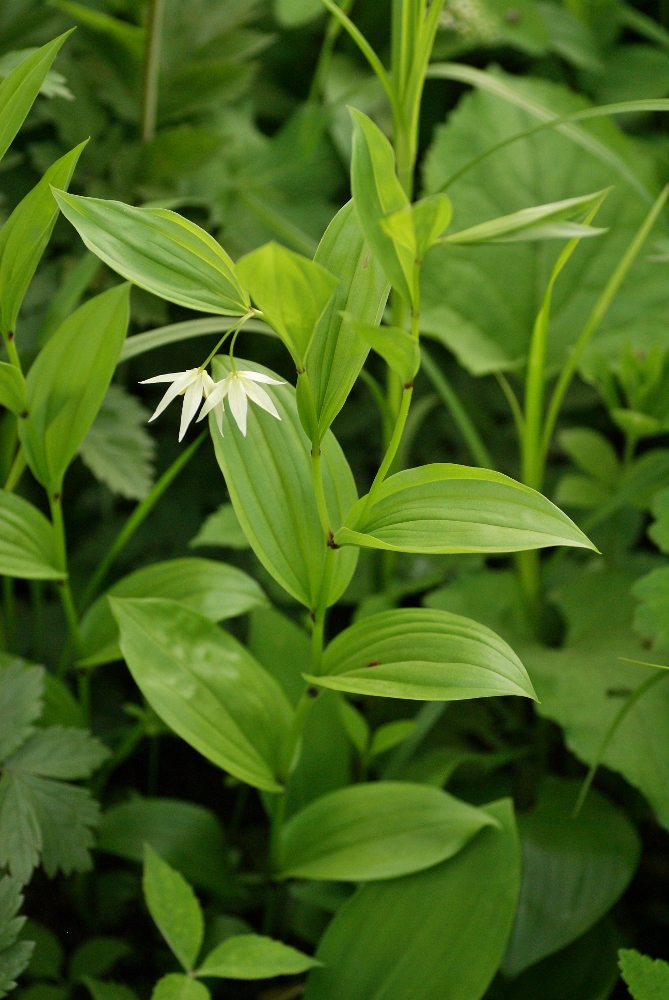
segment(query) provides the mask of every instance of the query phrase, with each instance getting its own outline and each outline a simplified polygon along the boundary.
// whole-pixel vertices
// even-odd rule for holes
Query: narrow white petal
[[[138,384],[147,384],[169,382],[173,382],[178,380],[185,376],[197,376],[197,369],[192,369],[190,370],[173,373],[169,373],[157,376],[142,381]]]
[[[217,383],[213,379],[208,372],[204,371],[202,373],[202,380],[204,393],[205,397],[209,397],[208,396]]]
[[[179,441],[182,441],[188,427],[197,412],[198,407],[202,398],[202,382],[199,378],[187,388],[184,398],[181,419],[179,435]]]
[[[278,419],[281,419],[272,400],[266,391],[259,386],[245,379],[241,379],[246,394],[252,401]]]
[[[223,423],[224,409],[222,401],[214,407],[214,415],[219,432],[223,437]]]
[[[198,418],[198,421],[202,420],[213,409],[222,402],[230,387],[230,375],[221,381],[213,384],[213,388],[205,391],[206,401]]]
[[[274,379],[264,374],[253,371],[239,371],[238,374],[240,377],[249,379],[255,382],[259,382],[279,385],[282,384],[287,384],[283,381]]]
[[[181,377],[174,381],[161,400],[153,415],[150,417],[149,422],[155,420],[178,395],[197,380],[197,370],[190,372],[180,373]]]
[[[228,396],[228,400],[231,412],[241,431],[244,436],[246,435],[247,409],[247,400],[243,385],[241,381],[238,377],[233,377],[231,381]]]

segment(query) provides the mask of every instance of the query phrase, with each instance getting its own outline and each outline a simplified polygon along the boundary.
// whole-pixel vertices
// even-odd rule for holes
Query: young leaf
[[[281,853],[283,877],[291,877],[360,882],[393,878],[431,867],[457,853],[483,826],[496,823],[488,814],[456,799],[439,789],[411,783],[381,781],[355,785],[332,792],[312,802],[288,821],[282,830]]]
[[[28,417],[20,422],[19,433],[31,470],[37,479],[49,490],[59,493],[64,474],[99,410],[116,366],[126,333],[129,313],[129,284],[116,286],[84,303],[63,323],[41,351],[32,366],[27,376]]]
[[[310,972],[304,1000],[405,1000],[472,1000],[483,996],[499,965],[514,914],[518,895],[520,857],[511,803],[507,800],[487,806],[485,810],[498,826],[484,828],[462,851],[439,865],[406,877],[362,885],[338,912],[321,938],[316,956],[325,965]],[[379,933],[379,914],[383,915],[383,933]]]
[[[325,542],[316,507],[311,466],[311,445],[302,428],[297,411],[294,387],[285,384],[266,387],[280,415],[280,421],[256,407],[249,408],[246,437],[242,435],[234,421],[226,421],[222,436],[212,415],[210,428],[218,462],[224,475],[234,509],[253,550],[268,571],[286,591],[311,610],[316,605],[325,550]],[[321,444],[325,495],[333,530],[342,523],[357,495],[350,466],[334,436],[328,431]],[[337,553],[329,603],[334,603],[345,590],[355,569],[356,559]],[[213,360],[214,378],[221,379],[230,371],[229,360],[220,356]],[[251,362],[237,360],[236,365],[273,376],[273,372]]]
[[[17,416],[27,413],[27,400],[25,380],[18,368],[11,364],[4,362],[0,362],[0,405],[5,407]]]
[[[195,964],[204,938],[204,919],[200,905],[192,889],[180,873],[172,868],[149,845],[145,844],[144,851],[143,890],[147,906],[153,919],[172,951],[186,971],[191,971]]]
[[[385,360],[388,365],[398,376],[403,385],[410,385],[419,369],[421,357],[419,344],[417,340],[404,330],[396,327],[374,326],[349,318],[352,327],[359,336],[364,340]]]
[[[622,976],[634,1000],[663,1000],[669,993],[669,963],[659,959],[655,960],[632,949],[619,949],[619,963]]]
[[[156,984],[151,996],[151,1000],[210,1000],[211,995],[206,986],[189,976],[178,973],[169,973],[161,978]],[[106,997],[99,1000],[108,1000]],[[114,1000],[116,998],[108,998]]]
[[[605,198],[606,191],[600,191],[592,194],[525,209],[444,237],[443,242],[459,244],[505,243],[541,239],[581,237],[599,235],[607,230],[564,221],[579,215],[585,215]]]
[[[22,124],[39,92],[41,87],[60,48],[71,32],[69,30],[40,48],[20,63],[0,84],[0,160],[3,157]]]
[[[334,217],[319,244],[314,260],[339,278],[339,283],[317,325],[307,359],[307,368],[322,438],[346,400],[359,374],[368,352],[368,345],[358,337],[344,318],[345,313],[364,323],[376,324],[380,321],[388,294],[388,285],[384,274],[364,239],[353,201],[349,201]]]
[[[272,241],[241,258],[236,265],[239,278],[263,313],[265,319],[281,338],[293,357],[298,371],[304,371],[309,349],[316,327],[338,283],[338,279],[321,265]]]
[[[248,980],[264,979],[287,975],[295,975],[321,965],[319,961],[308,956],[294,948],[265,936],[254,934],[245,934],[231,936],[217,946],[205,959],[196,974],[203,977],[215,977]]]
[[[382,725],[375,731],[370,750],[370,755],[372,758],[378,755],[386,752],[393,748],[406,739],[413,733],[416,728],[416,722],[410,718],[406,720],[398,720]]]
[[[523,665],[510,647],[491,630],[469,619],[447,612],[430,609],[405,608],[381,612],[361,619],[340,633],[325,649],[322,673],[318,676],[306,675],[310,683],[337,690],[362,694],[418,700],[446,701],[511,694],[535,698],[533,687]]]
[[[397,242],[382,228],[381,221],[385,216],[399,211],[410,205],[396,174],[394,152],[389,142],[377,126],[363,113],[351,107],[350,111],[353,122],[353,150],[351,168],[351,184],[354,202],[366,241],[383,269],[389,282],[409,304],[413,301],[413,275],[415,254],[402,243]]]
[[[435,244],[450,222],[452,214],[452,206],[449,198],[443,194],[436,194],[423,199],[410,206],[408,205],[398,211],[385,216],[381,221],[381,227],[396,243],[409,251],[418,261],[422,260],[429,249]]]
[[[120,647],[135,681],[151,706],[167,725],[205,757],[243,781],[266,791],[277,792],[282,790],[279,777],[283,744],[292,716],[290,705],[277,684],[236,640],[200,614],[170,600],[110,598],[110,604],[120,630]]]
[[[226,503],[221,506],[203,522],[196,536],[189,541],[189,548],[200,547],[219,547],[240,550],[249,549],[249,543],[242,529],[232,504]]]
[[[248,297],[237,280],[232,260],[217,242],[204,230],[172,211],[154,208],[136,208],[122,203],[70,195],[60,191],[54,191],[54,195],[63,213],[78,231],[85,245],[113,269],[135,284],[167,300],[195,310],[226,315],[244,315],[249,309]]]
[[[128,499],[143,500],[150,490],[155,477],[154,460],[156,449],[155,442],[146,429],[146,422],[151,413],[140,404],[138,400],[119,385],[111,384],[108,389],[98,414],[82,442],[79,451],[81,459],[99,481],[105,483],[112,492]]]
[[[90,667],[122,658],[118,643],[118,628],[109,606],[109,597],[132,598],[164,598],[176,601],[216,622],[243,614],[254,608],[266,604],[266,597],[256,581],[236,567],[212,560],[199,558],[184,558],[154,564],[135,571],[116,583],[92,605],[81,622],[82,655],[80,665]]]
[[[63,579],[66,575],[59,566],[56,543],[52,525],[39,510],[26,500],[16,495],[0,491],[0,574],[23,579]]]
[[[397,473],[384,482],[368,512],[364,514],[367,501],[364,497],[353,507],[343,527],[335,533],[335,543],[342,545],[356,545],[390,550],[430,553],[507,552],[550,546],[563,545],[594,549],[593,545],[576,525],[558,508],[539,493],[502,474],[490,470],[446,464],[433,464]]]
[[[369,725],[360,711],[346,699],[337,697],[337,709],[343,726],[359,754],[365,754],[369,746],[371,733]]]
[[[31,189],[14,210],[0,231],[0,330],[5,335],[15,330],[17,317],[25,294],[52,233],[59,211],[51,190],[51,186],[67,188],[81,153],[87,142],[83,142],[50,166],[37,185]]]

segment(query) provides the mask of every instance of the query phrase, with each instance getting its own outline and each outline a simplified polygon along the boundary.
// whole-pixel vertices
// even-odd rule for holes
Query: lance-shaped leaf
[[[339,278],[339,283],[317,325],[307,359],[307,369],[322,437],[345,402],[359,374],[368,352],[368,344],[358,336],[344,317],[344,313],[364,323],[376,325],[380,321],[388,294],[388,285],[383,271],[372,254],[364,238],[353,201],[348,201],[332,220],[321,240],[314,259]]]
[[[35,100],[57,54],[70,32],[68,31],[40,48],[20,63],[0,84],[0,160],[3,157],[26,117]]]
[[[243,614],[255,607],[265,605],[267,600],[260,586],[249,576],[237,567],[205,558],[182,558],[146,566],[130,574],[116,583],[92,605],[81,622],[82,656],[78,664],[89,667],[121,659],[121,652],[118,645],[118,628],[109,606],[109,597],[132,598],[154,597],[175,600],[216,622]]]
[[[578,238],[600,235],[607,230],[569,221],[577,216],[583,216],[603,201],[607,191],[600,191],[592,194],[525,209],[444,237],[442,242],[468,245],[483,243],[506,243],[559,238]]]
[[[381,227],[396,242],[411,252],[418,260],[422,260],[428,250],[435,244],[450,222],[452,215],[452,204],[446,195],[439,193],[428,197],[389,215],[381,220]]]
[[[351,325],[355,332],[375,350],[398,376],[403,385],[411,384],[420,366],[421,354],[418,340],[402,329],[397,327],[375,326],[350,319]]]
[[[0,405],[5,407],[17,416],[27,413],[27,400],[25,380],[20,370],[15,366],[5,362],[0,362]]]
[[[39,354],[27,375],[28,417],[19,423],[19,434],[31,471],[48,490],[58,491],[67,468],[77,452],[103,401],[115,369],[126,334],[129,312],[129,284],[116,286],[86,302],[64,321]]]
[[[40,181],[23,199],[14,210],[0,231],[0,329],[4,335],[15,330],[17,317],[25,294],[52,233],[59,211],[50,186],[67,188],[80,155],[87,142],[83,142],[53,164],[46,172]]]
[[[455,700],[512,694],[535,698],[533,687],[522,663],[509,645],[490,629],[470,619],[444,611],[416,608],[404,608],[381,612],[361,619],[340,633],[325,649],[322,674],[306,678],[313,684],[353,693],[417,700]]]
[[[309,349],[316,327],[339,280],[320,264],[271,241],[241,258],[237,265],[239,278],[272,328],[278,333],[293,357],[298,371],[304,370]]]
[[[566,545],[594,549],[593,545],[578,527],[558,508],[539,493],[502,474],[490,470],[447,464],[433,464],[397,473],[384,482],[366,513],[366,497],[362,498],[350,512],[343,527],[335,535],[336,544],[425,553],[508,552],[558,545]]]
[[[144,844],[143,892],[149,912],[172,951],[186,971],[191,971],[197,959],[204,936],[204,917],[199,903],[191,887],[182,875],[161,858],[149,844]]]
[[[436,788],[407,782],[380,781],[354,785],[334,791],[317,799],[293,816],[283,828],[281,842],[281,868],[284,877],[292,877],[359,882],[393,878],[428,868],[454,855],[485,825],[495,825],[495,821],[486,813]]]
[[[0,574],[25,579],[62,579],[66,574],[59,568],[56,543],[52,526],[40,511],[25,499],[10,493],[0,492]]]
[[[319,961],[308,956],[298,950],[266,936],[254,934],[244,934],[230,936],[213,949],[196,972],[196,976],[229,978],[247,980],[271,978],[281,975],[294,975],[321,965]]]
[[[392,286],[410,303],[412,299],[413,277],[415,254],[401,242],[397,242],[381,225],[382,218],[409,206],[409,201],[396,175],[394,152],[388,140],[374,123],[363,113],[351,107],[350,111],[353,122],[353,147],[351,169],[351,185],[355,205],[365,238]]]
[[[225,477],[231,499],[240,524],[254,551],[267,570],[287,592],[310,609],[316,605],[325,555],[325,539],[317,512],[311,468],[311,443],[302,429],[297,410],[294,388],[287,384],[266,386],[281,420],[255,406],[249,407],[246,436],[242,435],[234,420],[225,418],[223,435],[219,434],[214,416],[210,417],[210,428],[219,465]],[[321,445],[325,496],[334,532],[358,497],[349,465],[333,434],[327,431]],[[356,566],[356,556],[349,558],[345,552],[337,552],[329,603],[336,601],[346,589]],[[214,377],[219,380],[230,371],[228,358],[220,356],[213,360]],[[238,368],[259,371],[274,377],[274,373],[252,362],[237,360]]]
[[[233,261],[212,236],[196,225],[173,211],[155,208],[137,208],[118,202],[70,195],[62,191],[53,191],[63,213],[77,230],[86,246],[114,270],[135,284],[167,300],[195,310],[226,315],[242,315],[248,311],[248,297],[237,280]]]
[[[279,779],[282,748],[292,716],[290,705],[278,685],[237,640],[200,614],[174,601],[157,599],[111,598],[110,604],[120,630],[120,646],[131,673],[147,701],[166,724],[205,757],[246,783],[270,792],[282,791]]]

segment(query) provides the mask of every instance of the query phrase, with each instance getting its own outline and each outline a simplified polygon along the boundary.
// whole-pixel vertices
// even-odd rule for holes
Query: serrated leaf
[[[654,960],[650,957],[631,949],[620,949],[619,954],[619,963],[622,976],[634,1000],[664,1000],[669,994],[669,963],[659,959]]]
[[[7,867],[11,875],[23,884],[28,881],[33,870],[39,862],[40,854],[43,845],[41,828],[33,805],[21,779],[10,773],[5,772],[0,779],[0,866]]]
[[[33,723],[38,719],[42,710],[42,701],[44,689],[44,668],[35,666],[24,667],[21,660],[0,669],[0,761],[6,760],[34,731]]]
[[[6,762],[5,766],[15,773],[38,775],[43,777],[70,780],[89,778],[92,774],[109,755],[109,750],[87,730],[76,728],[64,728],[59,725],[35,731]]]
[[[153,919],[172,951],[186,971],[192,970],[199,954],[204,935],[204,919],[200,905],[192,889],[181,874],[172,868],[147,844],[144,848],[144,862],[143,889],[146,902]]]
[[[92,868],[90,849],[95,844],[92,830],[99,822],[99,809],[97,801],[93,799],[88,789],[55,780],[29,775],[22,775],[20,779],[35,811],[42,833],[42,864],[47,875],[52,878],[60,869],[67,876],[74,871],[85,872]]]
[[[3,997],[17,985],[16,981],[20,974],[24,971],[28,964],[33,951],[33,942],[27,941],[20,941],[0,953],[0,997]]]
[[[244,980],[255,980],[287,975],[295,975],[321,965],[319,961],[281,942],[266,936],[254,934],[245,934],[229,937],[210,952],[197,971],[198,976],[206,977],[211,976]]]
[[[119,385],[110,385],[96,417],[80,446],[79,453],[84,463],[98,480],[106,484],[112,492],[128,499],[143,500],[150,490],[155,477],[154,461],[156,450],[156,444],[145,426],[150,414],[135,398]]]

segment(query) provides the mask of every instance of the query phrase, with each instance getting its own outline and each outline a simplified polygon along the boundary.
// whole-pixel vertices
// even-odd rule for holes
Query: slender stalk
[[[333,0],[321,0],[328,10],[341,24],[361,51],[382,84],[393,108],[396,102],[396,94],[389,76],[375,52],[356,26]]]
[[[27,463],[25,452],[20,445],[15,456],[6,482],[4,486],[4,491],[10,493],[14,491],[26,467]]]
[[[334,51],[334,47],[343,27],[341,23],[335,16],[331,16],[327,25],[321,49],[310,87],[308,102],[316,103],[322,94]],[[348,15],[355,0],[344,0],[340,5],[342,12]]]
[[[321,451],[318,441],[312,443],[311,458],[312,475],[317,508],[320,522],[325,535],[326,544],[332,540],[333,534],[331,529],[330,522],[325,495],[322,474],[322,462]]]
[[[506,376],[501,372],[496,372],[495,374],[498,382],[507,401],[513,417],[519,444],[520,445],[524,436],[524,416],[516,395]]]
[[[88,584],[82,600],[82,608],[86,610],[98,592],[113,563],[129,540],[148,515],[165,491],[201,445],[209,431],[205,430],[177,458],[156,482],[147,497],[139,503],[124,525],[108,552],[101,561]]]
[[[318,676],[321,672],[325,620],[336,557],[336,549],[327,545],[325,554],[320,588],[316,606],[313,613],[312,646],[312,659],[311,668],[313,676]]]
[[[22,371],[22,368],[15,341],[15,336],[14,331],[9,331],[7,332],[3,332],[3,338],[5,346],[10,363],[20,371]]]
[[[383,460],[370,489],[365,507],[360,519],[362,521],[372,503],[374,498],[390,469],[400,444],[402,436],[408,415],[413,393],[413,386],[405,386],[403,390],[400,408],[391,440]]]
[[[78,616],[71,590],[68,577],[66,575],[62,580],[58,580],[56,584],[63,608],[69,631],[69,642],[66,648],[68,659],[70,651],[74,651],[75,656],[79,656],[82,647]],[[49,498],[52,521],[56,544],[56,554],[59,567],[63,572],[67,574],[67,551],[65,529],[62,511],[61,494],[59,489],[56,493],[50,493]],[[79,701],[84,721],[88,724],[90,707],[89,676],[87,670],[79,673],[78,684]]]
[[[425,347],[421,345],[421,367],[425,372],[445,405],[449,411],[463,439],[469,450],[476,465],[482,468],[495,469],[494,463],[488,450],[454,390],[441,370]]]
[[[161,55],[161,46],[165,4],[165,0],[149,0],[147,17],[141,116],[141,138],[143,143],[148,143],[154,138],[156,125]]]

